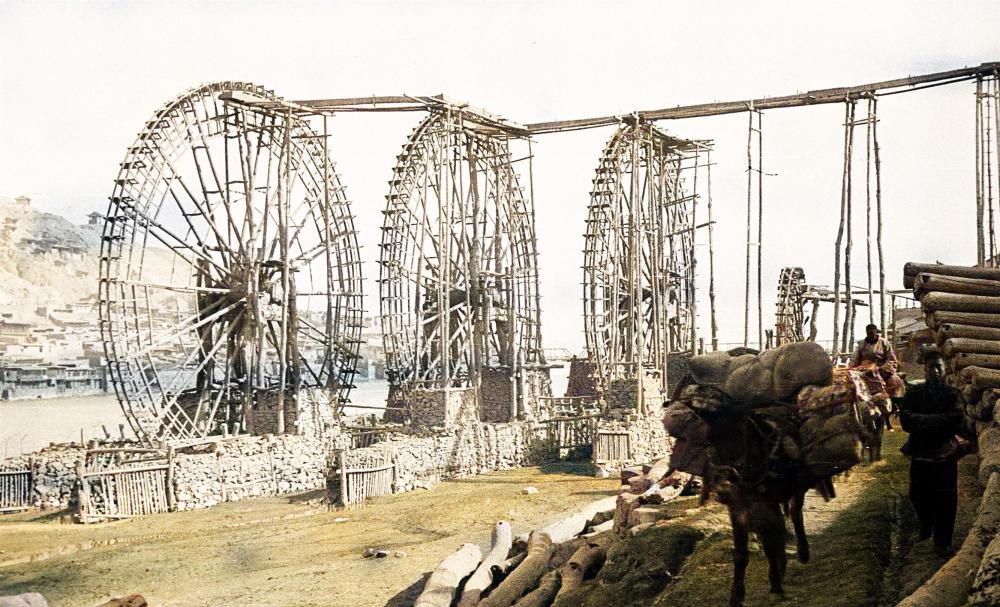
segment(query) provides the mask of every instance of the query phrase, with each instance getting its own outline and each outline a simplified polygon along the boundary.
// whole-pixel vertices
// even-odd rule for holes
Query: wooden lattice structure
[[[317,129],[305,118],[281,109],[279,97],[260,86],[236,82],[219,82],[190,90],[155,112],[127,152],[114,186],[104,228],[100,264],[100,311],[105,350],[114,386],[131,427],[143,439],[196,439],[226,431],[241,432],[247,412],[265,400],[277,403],[278,419],[274,432],[283,432],[284,402],[303,386],[326,386],[336,393],[335,401],[345,402],[353,383],[361,322],[361,270],[350,205],[327,152],[326,122]]]
[[[607,143],[594,177],[585,233],[583,296],[587,356],[596,363],[604,386],[617,379],[636,379],[644,368],[666,370],[668,355],[695,349],[695,261],[694,257],[695,197],[690,194],[683,173],[695,174],[699,143],[673,138],[647,123],[637,122],[620,127]]]
[[[388,376],[393,390],[402,395],[415,388],[432,389],[479,387],[485,369],[503,372],[508,377],[517,377],[526,366],[543,363],[540,332],[536,241],[532,201],[522,188],[511,156],[511,140],[518,137],[517,131],[489,119],[484,114],[442,102],[427,104],[428,115],[411,134],[394,168],[385,210],[380,257],[380,305]]]
[[[803,269],[799,267],[786,267],[781,270],[777,290],[775,328],[775,347],[788,343],[804,341],[806,337],[804,333],[805,315],[804,309],[805,303],[804,296],[808,290]]]

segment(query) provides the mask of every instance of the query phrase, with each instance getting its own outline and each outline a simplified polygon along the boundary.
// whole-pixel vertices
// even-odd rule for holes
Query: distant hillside
[[[98,278],[98,260],[100,245],[100,234],[103,224],[97,217],[89,225],[75,225],[61,216],[37,211],[30,207],[30,199],[0,197],[0,308],[12,314],[16,319],[34,323],[44,322],[44,317],[36,317],[36,309],[44,307],[52,308],[96,297]]]

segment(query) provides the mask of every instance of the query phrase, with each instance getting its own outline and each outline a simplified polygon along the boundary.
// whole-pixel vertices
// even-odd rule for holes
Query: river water
[[[116,398],[113,394],[96,396],[6,401],[0,401],[0,456],[7,457],[38,450],[52,443],[79,442],[82,434],[84,440],[104,437],[103,425],[114,437],[119,435],[119,424],[125,424],[126,435],[132,435]],[[349,415],[380,414],[380,410],[366,407],[384,407],[388,391],[388,383],[384,380],[357,381],[357,386],[350,394],[351,405],[365,405],[365,409],[347,406],[344,411]],[[565,389],[567,369],[553,369],[553,392],[560,395]]]
[[[79,442],[82,434],[85,440],[104,436],[102,425],[114,436],[119,435],[119,424],[125,424],[126,434],[132,435],[116,398],[113,394],[96,396],[0,401],[0,456],[7,457],[38,450],[52,443]],[[350,396],[352,404],[383,407],[388,391],[388,383],[383,380],[358,381]],[[379,413],[371,409],[354,409],[349,407],[345,410],[349,415]]]

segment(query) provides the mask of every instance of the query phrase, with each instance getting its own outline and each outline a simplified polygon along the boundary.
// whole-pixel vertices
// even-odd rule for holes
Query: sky
[[[86,213],[104,208],[125,149],[156,109],[190,87],[216,80],[249,80],[290,99],[444,93],[521,123],[615,114],[687,104],[778,95],[926,73],[1000,60],[1000,2],[799,2],[339,2],[0,2],[0,196],[30,195],[35,206],[82,222]],[[879,106],[888,287],[899,289],[906,260],[975,263],[974,84],[965,83],[883,98]],[[841,186],[844,107],[835,105],[764,112],[764,318],[772,325],[777,276],[783,266],[802,266],[810,284],[831,285]],[[534,141],[534,184],[545,346],[579,352],[584,344],[580,285],[584,222],[593,172],[612,127],[564,134],[538,135]],[[671,134],[715,141],[713,176],[718,314],[722,343],[742,342],[746,193],[746,114],[658,123]],[[375,311],[377,241],[392,165],[418,114],[340,114],[332,120],[331,153],[353,203],[365,267],[368,311]],[[706,233],[699,233],[699,334],[708,339]],[[863,285],[864,213],[855,213],[855,284]],[[830,332],[832,310],[820,315],[821,338]],[[863,176],[864,154],[856,156],[855,184]]]

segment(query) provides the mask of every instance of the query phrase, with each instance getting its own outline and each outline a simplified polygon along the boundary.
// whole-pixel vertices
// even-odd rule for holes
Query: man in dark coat
[[[901,427],[911,435],[902,449],[903,453],[911,457],[909,494],[920,523],[920,539],[934,538],[935,550],[942,555],[949,554],[957,507],[957,461],[960,456],[956,434],[962,431],[963,418],[956,391],[943,382],[944,366],[939,353],[932,351],[924,354],[926,380],[924,384],[911,387],[903,398],[900,415]]]

